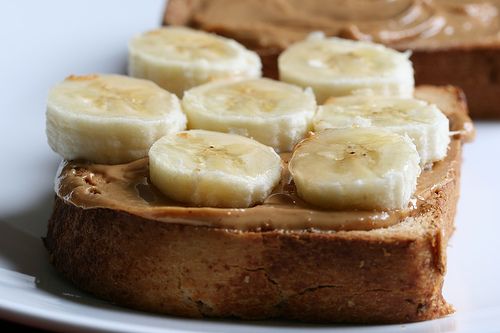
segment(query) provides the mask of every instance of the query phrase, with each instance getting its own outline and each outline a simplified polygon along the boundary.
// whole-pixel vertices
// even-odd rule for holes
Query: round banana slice
[[[281,81],[292,83],[305,87],[312,87],[319,105],[330,96],[344,96],[370,90],[377,94],[412,97],[414,89],[414,73],[412,64],[409,58],[410,52],[402,53],[388,48],[380,44],[342,39],[335,37],[326,38],[322,33],[313,33],[305,40],[292,44],[278,58],[279,77]]]
[[[289,165],[289,169],[293,177],[299,195],[304,201],[317,206],[333,209],[344,210],[354,209],[387,211],[407,207],[416,188],[417,179],[420,173],[419,158],[415,146],[408,137],[402,136],[381,128],[372,127],[368,128],[356,128],[330,129],[311,134],[295,147]]]
[[[202,129],[237,134],[252,138],[264,144],[272,147],[278,152],[291,151],[294,145],[308,134],[312,129],[312,122],[317,106],[314,95],[310,89],[303,89],[297,86],[265,78],[257,79],[235,80],[220,80],[204,84],[186,91],[182,101],[183,110],[187,115],[189,129]]]
[[[263,202],[280,180],[282,168],[281,159],[272,149],[254,140],[237,135],[201,130],[192,130],[170,134],[158,140],[152,147],[149,153],[150,173],[151,182],[164,194],[174,200],[198,206],[243,208],[252,206]]]
[[[256,78],[262,75],[262,66],[260,58],[255,52],[248,50],[236,41],[202,31],[183,27],[169,26],[134,36],[129,43],[128,48],[129,53],[128,74],[135,77],[150,79],[165,89],[176,94],[181,99],[184,91],[190,88],[217,78],[229,78],[233,77],[246,78]]]
[[[187,120],[177,96],[166,91],[150,81],[119,75],[89,75],[87,76],[70,76],[50,89],[47,96],[46,131],[50,147],[65,159],[84,159],[91,162],[110,164],[126,163],[147,156],[150,147],[159,138],[171,132],[185,129]]]
[[[331,98],[319,107],[314,119],[314,130],[319,131],[329,128],[362,127],[382,127],[401,135],[408,135],[413,141],[420,156],[420,166],[424,168],[436,161],[443,159],[446,155],[450,141],[449,122],[448,118],[438,109],[436,105],[412,98],[371,95],[365,96],[350,96]]]

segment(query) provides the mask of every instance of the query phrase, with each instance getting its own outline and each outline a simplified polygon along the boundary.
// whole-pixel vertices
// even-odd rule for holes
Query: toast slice
[[[453,220],[458,202],[462,143],[473,140],[474,130],[461,89],[450,86],[422,86],[416,88],[416,97],[435,103],[448,116],[453,134],[447,157],[420,175],[415,208],[407,212],[337,212],[320,210],[314,207],[298,208],[294,205],[292,183],[280,184],[265,204],[245,209],[191,207],[169,201],[148,181],[148,162],[146,158],[124,165],[100,165],[77,161],[63,161],[56,177],[56,198],[44,245],[50,253],[50,261],[56,269],[80,287],[116,304],[152,312],[191,317],[236,317],[246,319],[284,318],[319,323],[347,322],[354,323],[402,323],[428,320],[443,317],[455,311],[443,298],[442,289],[446,268],[446,248],[453,231]],[[310,225],[308,215],[329,214],[329,224]]]
[[[264,76],[278,78],[277,58],[289,44],[303,39],[312,31],[322,31],[328,36],[335,36],[357,40],[372,40],[401,51],[412,50],[411,60],[415,69],[415,81],[417,85],[425,84],[438,85],[452,84],[461,87],[466,93],[471,116],[479,118],[499,118],[500,114],[495,106],[500,103],[500,87],[497,73],[500,68],[500,43],[498,13],[500,8],[498,3],[450,3],[445,1],[415,2],[408,4],[364,2],[351,6],[342,1],[245,1],[169,0],[164,15],[163,24],[187,26],[215,33],[237,40],[248,48],[258,53],[262,60]]]

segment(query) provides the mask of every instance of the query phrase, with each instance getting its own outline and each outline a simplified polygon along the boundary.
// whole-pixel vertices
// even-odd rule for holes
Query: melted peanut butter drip
[[[252,49],[278,48],[283,49],[292,43],[304,39],[311,31],[322,31],[328,36],[336,36],[358,40],[369,40],[402,49],[411,49],[440,47],[445,48],[458,46],[464,43],[472,42],[477,45],[494,43],[499,40],[500,22],[499,14],[500,1],[428,0],[335,0],[331,1],[271,0],[236,1],[230,0],[189,0],[184,8],[166,12],[164,23],[172,25],[185,25],[217,33],[237,40]],[[179,1],[172,0],[172,7]]]

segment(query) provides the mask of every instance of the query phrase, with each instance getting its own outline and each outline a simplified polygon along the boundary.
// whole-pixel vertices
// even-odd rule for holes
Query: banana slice
[[[330,129],[319,132],[312,133],[295,147],[289,165],[289,169],[293,177],[299,196],[305,201],[311,204],[326,208],[344,210],[354,209],[387,211],[407,207],[416,188],[417,178],[420,173],[419,156],[414,145],[409,138],[391,132],[381,128],[371,127],[369,128],[354,128]]]
[[[412,98],[394,97],[375,95],[367,95],[365,96],[350,96],[331,98],[323,105],[319,107],[314,119],[314,130],[319,131],[329,128],[362,127],[382,127],[401,135],[407,135],[413,140],[421,159],[420,166],[423,168],[446,157],[448,146],[450,141],[449,122],[448,118],[438,109],[436,105]]]
[[[295,43],[288,47],[278,58],[279,77],[281,81],[292,83],[305,87],[312,87],[319,105],[330,96],[343,96],[353,94],[369,89],[377,94],[412,97],[414,89],[414,74],[409,52],[401,53],[379,44],[342,39],[335,37],[325,38],[324,34],[316,32],[310,35],[306,40]]]
[[[279,182],[281,175],[281,158],[270,148],[254,140],[237,135],[201,130],[192,130],[170,134],[158,140],[152,147],[149,153],[150,177],[152,183],[167,196],[175,200],[197,206],[245,208],[262,202]]]
[[[174,95],[162,89],[152,82],[120,75],[89,75],[87,76],[70,76],[50,89],[47,96],[46,131],[50,147],[65,159],[84,159],[90,162],[112,164],[126,163],[146,156],[152,144],[161,137],[171,132],[185,129],[187,120],[182,110],[179,99]]]
[[[294,145],[308,134],[313,129],[312,122],[317,106],[314,95],[310,89],[303,89],[297,86],[264,78],[257,79],[235,80],[220,80],[204,84],[186,91],[182,101],[184,112],[188,115],[188,129],[202,129],[237,134],[252,138],[264,144],[272,147],[278,152],[291,151]]]
[[[260,77],[262,73],[262,66],[260,58],[255,52],[248,50],[234,40],[190,28],[169,26],[134,36],[129,43],[128,48],[129,53],[128,74],[135,77],[150,79],[165,89],[176,94],[181,99],[184,91],[190,88],[217,78],[229,78],[233,77],[250,78]]]

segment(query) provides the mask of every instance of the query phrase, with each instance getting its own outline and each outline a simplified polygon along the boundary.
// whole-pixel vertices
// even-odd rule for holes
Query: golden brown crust
[[[421,50],[413,51],[411,58],[415,69],[415,80],[416,84],[444,85],[449,84],[457,86],[464,90],[472,117],[481,118],[495,118],[500,117],[500,113],[497,106],[500,101],[500,45],[496,48],[480,49],[442,50],[432,51]]]
[[[454,181],[436,192],[422,216],[408,223],[408,228],[371,232],[243,232],[204,227],[156,222],[123,212],[109,209],[82,209],[57,198],[45,243],[55,267],[80,287],[122,305],[149,311],[192,317],[211,316],[224,317],[233,316],[249,319],[280,317],[312,322],[394,323],[420,321],[442,317],[454,311],[441,295],[446,259],[445,247],[452,230],[452,221],[458,196],[458,168],[455,169]]]
[[[458,193],[457,180],[438,192],[429,203],[428,212],[411,224],[426,225],[424,232],[403,231],[370,233],[364,232],[315,233],[311,232],[242,232],[151,221],[124,212],[107,209],[80,209],[57,198],[45,243],[55,267],[78,286],[99,296],[125,306],[149,311],[189,317],[213,316],[222,317],[234,316],[249,319],[260,319],[279,316],[313,322],[393,323],[419,321],[439,318],[453,312],[452,307],[443,300],[441,292],[446,264],[446,247],[448,238],[452,231],[452,221]]]

